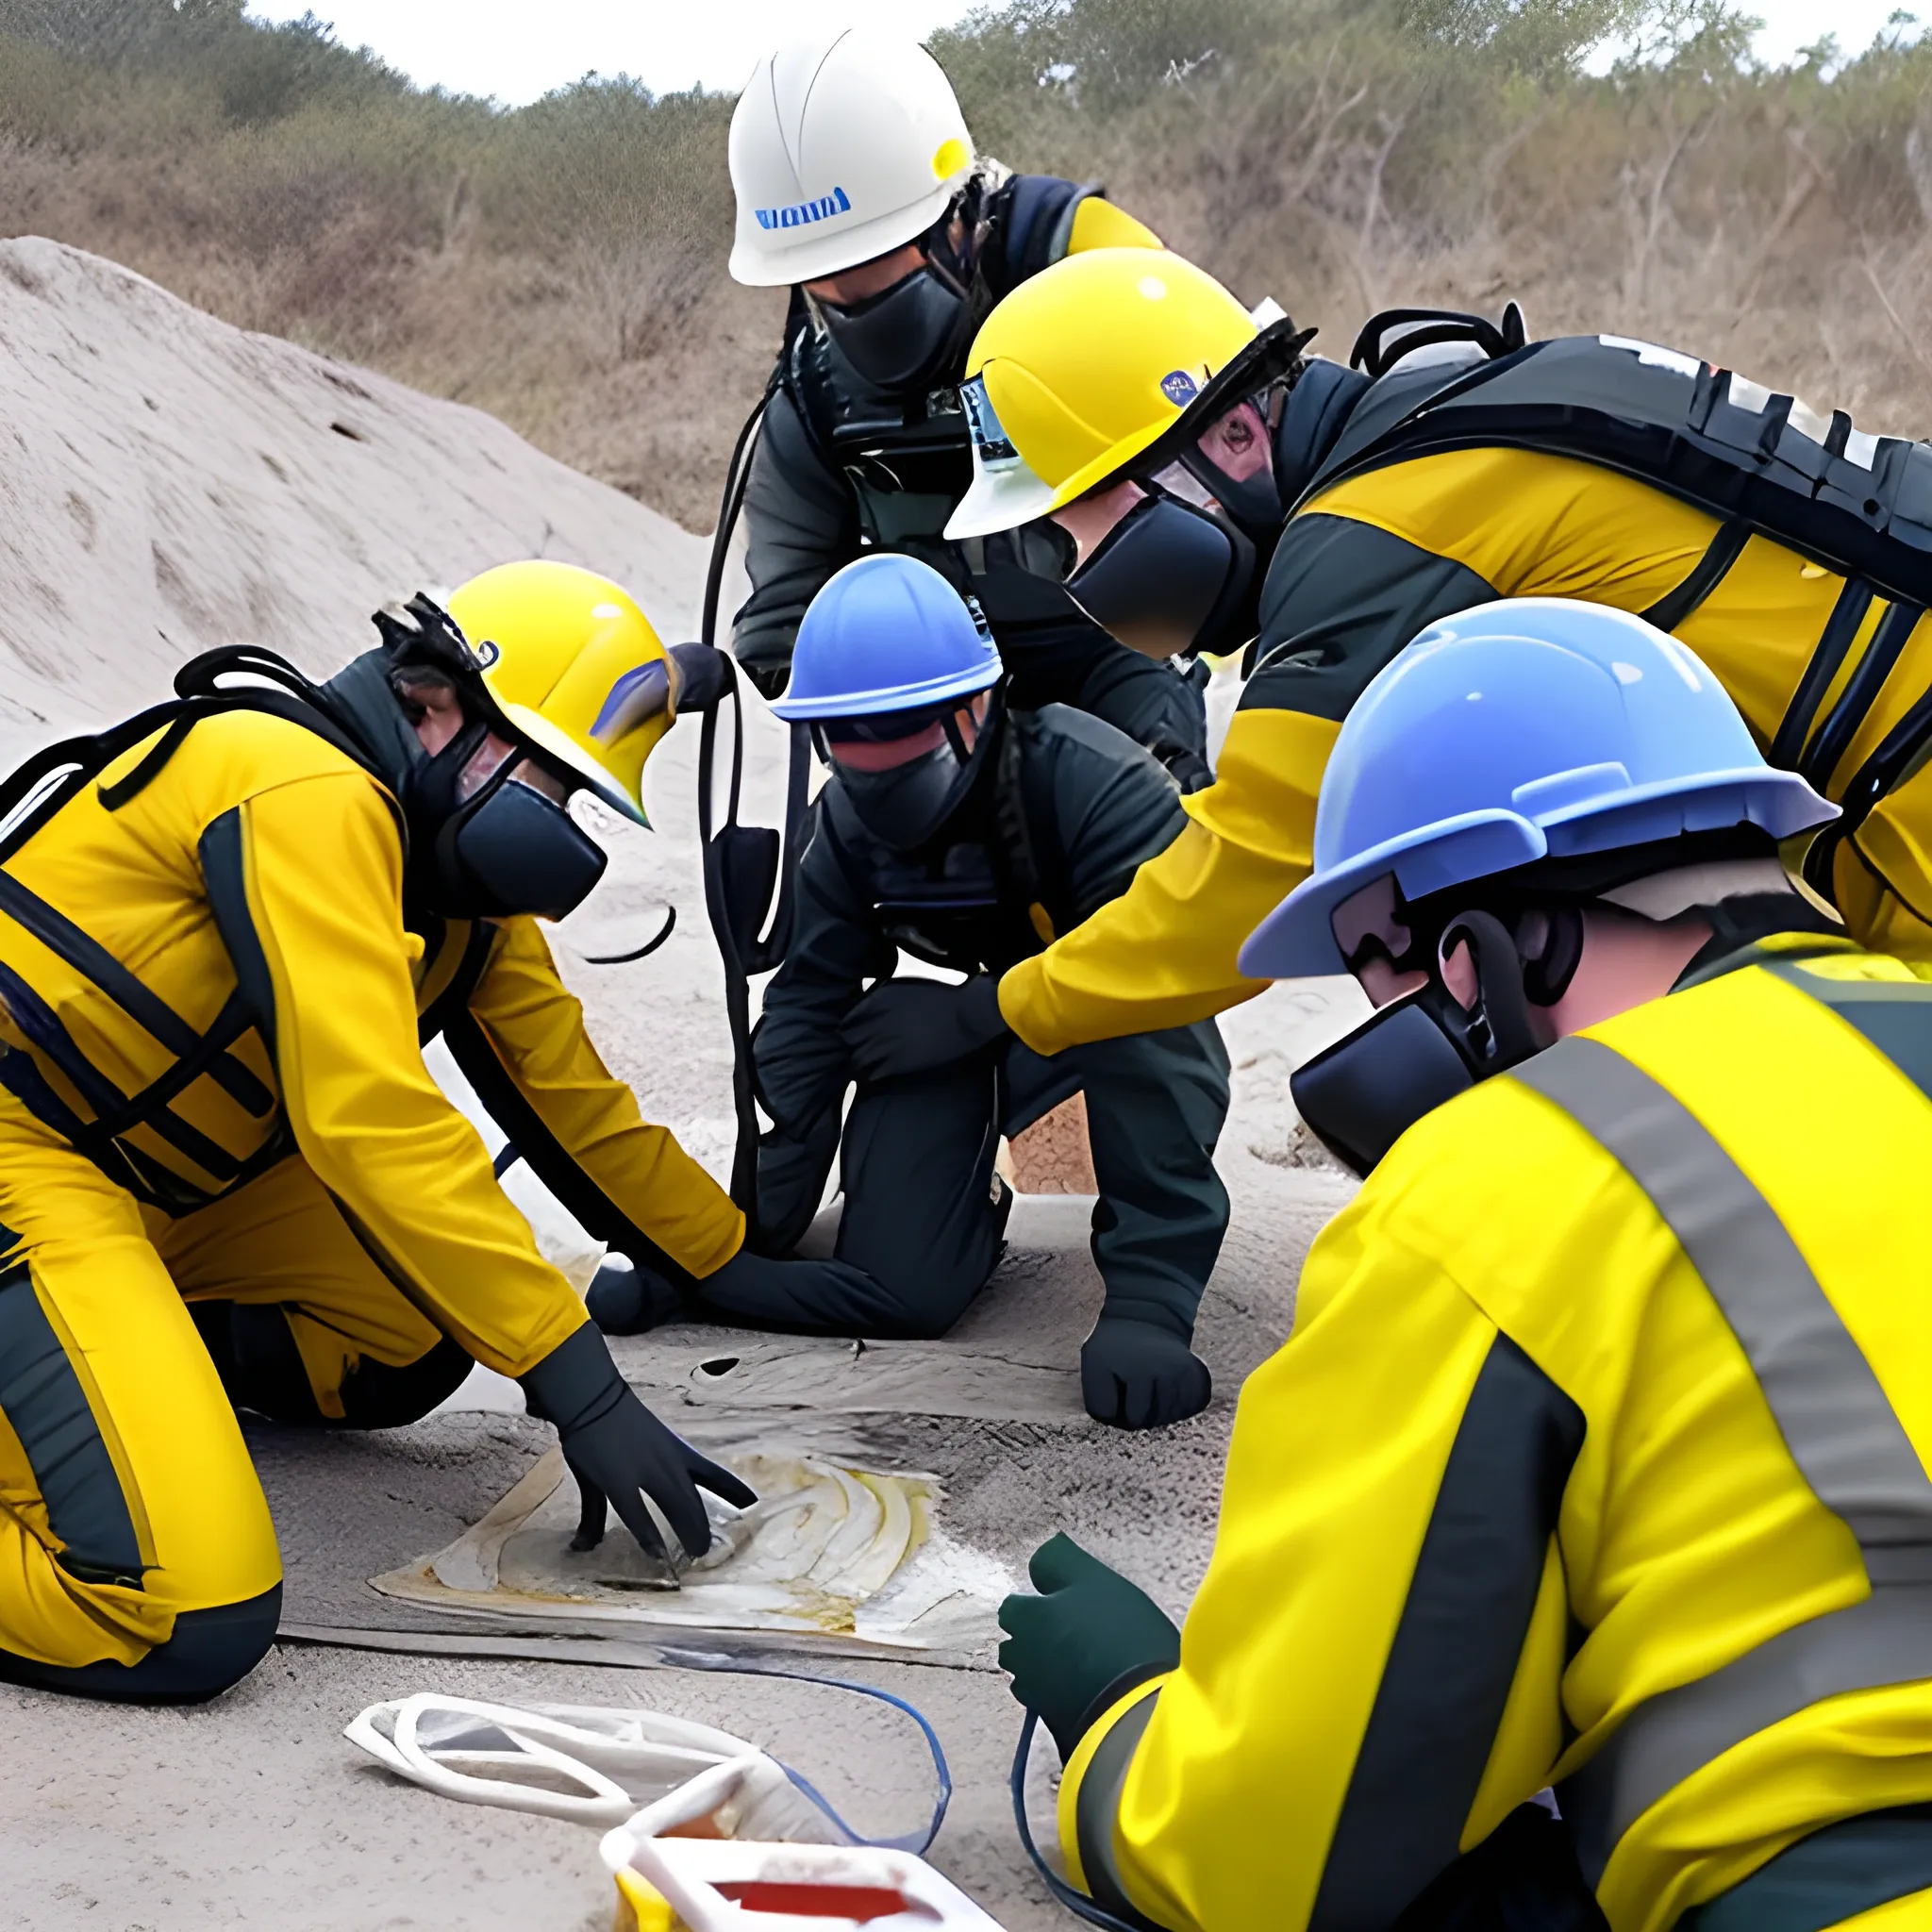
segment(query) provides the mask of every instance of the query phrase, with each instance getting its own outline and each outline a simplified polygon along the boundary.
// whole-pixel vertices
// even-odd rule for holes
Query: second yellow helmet
[[[487,693],[516,738],[575,774],[608,804],[634,822],[647,824],[641,791],[643,764],[676,715],[677,675],[675,663],[641,608],[618,583],[586,569],[542,558],[500,565],[468,581],[450,596],[446,608],[476,654]]]
[[[973,484],[944,531],[953,540],[1008,530],[1061,508],[1121,471],[1169,431],[1215,378],[1257,341],[1257,323],[1236,297],[1205,271],[1171,252],[1121,248],[1073,254],[1023,283],[993,308],[972,345],[962,394],[974,440]]]

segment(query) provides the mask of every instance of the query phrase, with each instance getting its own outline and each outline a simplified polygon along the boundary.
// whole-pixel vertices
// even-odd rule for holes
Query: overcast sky
[[[347,44],[366,44],[417,82],[519,105],[591,72],[633,74],[661,92],[695,85],[736,92],[763,48],[798,31],[803,17],[796,0],[254,0],[250,11],[262,20],[298,19],[311,5]],[[1785,59],[1829,29],[1851,52],[1863,48],[1882,27],[1897,0],[1745,0],[1749,9],[1768,22],[1757,51],[1767,59]],[[834,10],[844,19],[898,24],[923,34],[961,16],[960,0],[843,0]]]

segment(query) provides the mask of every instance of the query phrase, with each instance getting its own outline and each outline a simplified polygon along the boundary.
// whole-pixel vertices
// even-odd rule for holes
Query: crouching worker
[[[642,1544],[660,1547],[647,1495],[691,1554],[710,1542],[702,1489],[741,1506],[752,1492],[663,1428],[625,1384],[579,1301],[495,1183],[484,1144],[426,1073],[418,1041],[441,1031],[491,1098],[512,1093],[612,1209],[695,1274],[727,1262],[743,1232],[730,1203],[598,1061],[532,915],[561,915],[586,896],[606,861],[563,806],[580,787],[637,821],[642,763],[675,713],[681,675],[625,591],[591,573],[535,562],[488,573],[451,600],[379,619],[385,642],[320,688],[265,652],[218,651],[181,674],[181,700],[38,758],[8,784],[0,804],[25,807],[0,858],[0,1678],[93,1696],[187,1703],[220,1692],[252,1669],[275,1637],[281,1587],[276,1540],[233,1407],[299,1424],[368,1429],[415,1420],[453,1391],[475,1359],[523,1382],[531,1412],[554,1424],[584,1496],[583,1545],[602,1536],[608,1500]]]
[[[1312,874],[1247,942],[1241,970],[1266,977],[1353,970],[1381,1009],[1296,1081],[1312,1124],[1372,1173],[1307,1257],[1293,1337],[1242,1391],[1212,1565],[1179,1634],[1133,1586],[1061,1539],[1034,1558],[1039,1596],[1008,1599],[1004,1661],[1065,1755],[1061,1834],[1085,1889],[1123,1919],[1172,1928],[1605,1927],[1620,1932],[1807,1932],[1932,1922],[1932,1324],[1919,1203],[1932,1151],[1932,991],[1899,961],[1863,952],[1788,885],[1773,842],[1836,817],[1800,776],[1769,769],[1724,691],[1690,652],[1633,616],[1552,600],[1505,601],[1440,622],[1375,677],[1342,725],[1322,784]],[[1528,1801],[1554,1785],[1562,1821]]]
[[[1095,1418],[1133,1428],[1169,1423],[1201,1410],[1210,1396],[1209,1373],[1190,1348],[1197,1307],[1225,1230],[1229,1206],[1211,1157],[1228,1103],[1228,1059],[1212,1023],[1107,1041],[1047,1061],[1013,1041],[998,1015],[995,976],[1124,890],[1138,864],[1170,841],[1183,822],[1177,791],[1152,758],[1109,725],[1060,706],[1023,714],[1005,709],[1001,658],[971,607],[925,563],[891,555],[855,561],[833,577],[806,614],[780,716],[809,724],[830,773],[801,868],[794,943],[768,990],[755,1048],[759,1094],[776,1124],[759,1152],[760,1224],[778,1247],[794,1241],[817,1208],[836,1152],[845,1198],[836,1254],[851,1277],[849,1291],[813,1304],[769,1303],[744,1311],[835,1333],[936,1336],[954,1324],[996,1265],[1012,1195],[993,1171],[997,1143],[1084,1088],[1098,1191],[1092,1245],[1107,1301],[1082,1353],[1083,1396]],[[967,977],[957,983],[891,977],[900,950]]]

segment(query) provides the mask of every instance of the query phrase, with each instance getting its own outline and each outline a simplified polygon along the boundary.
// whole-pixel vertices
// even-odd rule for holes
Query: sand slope
[[[366,616],[379,602],[426,584],[453,583],[497,561],[538,554],[590,565],[625,580],[669,633],[686,625],[703,545],[660,516],[542,456],[492,418],[272,339],[230,328],[121,266],[47,241],[0,242],[0,727],[9,747],[38,727],[83,724],[163,693],[174,666],[201,648],[241,639],[271,645],[311,670],[325,670],[370,640]]]

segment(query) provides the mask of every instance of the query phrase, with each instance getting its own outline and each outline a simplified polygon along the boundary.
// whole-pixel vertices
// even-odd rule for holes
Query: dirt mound
[[[101,722],[165,693],[173,668],[201,648],[236,640],[266,643],[313,671],[329,670],[372,638],[366,617],[380,603],[425,585],[452,583],[498,561],[540,554],[592,566],[625,582],[671,638],[687,625],[703,546],[663,517],[541,454],[494,419],[273,338],[243,332],[196,309],[129,270],[58,243],[29,238],[0,244],[0,751],[11,756],[57,729]]]

